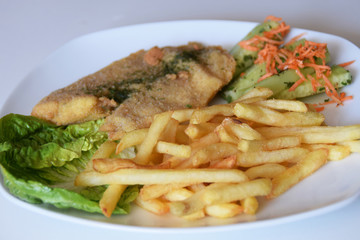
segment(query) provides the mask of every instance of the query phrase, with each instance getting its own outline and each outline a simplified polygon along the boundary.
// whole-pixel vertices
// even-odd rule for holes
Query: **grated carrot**
[[[320,112],[324,110],[326,108],[323,106],[321,107],[315,107],[314,109],[318,112]]]
[[[277,17],[270,15],[266,17],[264,21],[264,22],[269,21],[280,21],[283,19],[278,17]]]
[[[356,61],[354,60],[351,61],[339,64],[338,65],[338,66],[345,67],[350,65]]]
[[[285,24],[285,22],[280,22],[283,19],[272,16],[268,16],[264,21],[279,21],[279,26],[278,27],[264,32],[262,37],[257,35],[250,39],[239,42],[239,45],[244,48],[253,51],[258,51],[257,59],[253,63],[258,64],[265,63],[265,73],[257,80],[259,82],[264,80],[287,69],[294,69],[299,78],[288,90],[293,91],[305,81],[310,81],[313,91],[317,92],[319,87],[325,87],[325,92],[331,99],[330,103],[335,103],[342,106],[344,101],[352,99],[352,96],[343,96],[336,91],[337,86],[334,86],[328,78],[331,73],[331,67],[326,64],[327,43],[319,43],[307,40],[302,44],[297,45],[293,50],[284,47],[291,45],[305,34],[305,32],[294,37],[284,45],[283,37],[290,31],[290,26]],[[315,71],[314,75],[308,75],[306,79],[300,70],[306,67],[310,67]],[[356,62],[354,61],[350,61],[338,65],[344,67]]]
[[[307,33],[303,33],[301,34],[300,34],[294,37],[284,45],[287,46],[288,46],[292,44],[296,41],[300,39],[300,38],[306,34]]]
[[[254,51],[258,51],[264,47],[267,43],[269,43],[280,46],[280,45],[284,43],[283,41],[283,37],[289,32],[290,28],[291,27],[287,25],[283,22],[281,22],[277,28],[272,29],[268,31],[263,32],[263,36],[256,35],[252,38],[247,40],[239,41],[238,45],[247,50]],[[275,21],[279,22],[283,19],[272,16],[268,16],[265,20],[265,22],[268,21]]]

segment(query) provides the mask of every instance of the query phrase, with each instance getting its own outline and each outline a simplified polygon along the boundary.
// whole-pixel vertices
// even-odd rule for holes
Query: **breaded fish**
[[[197,43],[188,43],[190,44],[178,47],[166,47],[162,48],[154,47],[147,51],[141,50],[123,59],[114,62],[108,66],[92,74],[87,76],[64,88],[55,91],[43,99],[33,108],[32,115],[52,122],[58,125],[64,125],[107,117],[101,130],[108,132],[110,139],[119,139],[124,133],[132,130],[149,126],[154,115],[160,112],[191,107],[198,107],[205,106],[223,86],[227,84],[231,79],[235,69],[235,62],[231,55],[221,47],[215,46],[205,47]]]

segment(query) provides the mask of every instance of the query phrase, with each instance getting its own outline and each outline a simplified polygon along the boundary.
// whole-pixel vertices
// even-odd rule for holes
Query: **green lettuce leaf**
[[[44,203],[51,204],[59,208],[73,208],[90,212],[97,212],[101,213],[98,203],[107,186],[103,186],[87,188],[75,187],[73,183],[76,176],[79,172],[83,170],[93,154],[103,142],[107,140],[106,133],[98,131],[104,120],[90,121],[85,123],[66,126],[57,126],[31,116],[26,116],[15,114],[10,114],[0,119],[0,167],[3,177],[5,186],[9,189],[10,193],[25,201],[32,203]],[[136,197],[139,191],[139,186],[129,186],[123,194],[114,213],[121,214],[127,214],[130,208],[130,204]]]

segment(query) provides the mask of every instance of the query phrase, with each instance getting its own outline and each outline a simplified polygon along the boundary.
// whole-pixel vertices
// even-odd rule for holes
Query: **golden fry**
[[[256,130],[260,132],[263,136],[267,138],[271,138],[283,136],[294,136],[292,135],[300,136],[302,140],[302,143],[314,144],[319,143],[334,143],[347,141],[351,141],[360,139],[360,125],[351,125],[349,126],[321,126],[299,127],[267,127],[257,128]]]
[[[248,197],[246,198],[241,200],[241,205],[243,208],[244,213],[247,214],[251,215],[255,215],[258,209],[259,205],[258,201],[257,201],[256,197]]]
[[[172,118],[178,121],[179,123],[183,123],[184,122],[189,121],[194,111],[194,109],[181,109],[179,110],[174,110],[172,116]]]
[[[227,116],[233,116],[233,106],[230,104],[224,104],[222,105],[215,105],[198,109],[192,114],[190,121],[191,124],[198,124],[202,123],[207,122],[213,118],[218,115]]]
[[[143,186],[140,191],[141,198],[144,200],[148,200],[158,198],[163,195],[166,194],[171,191],[176,190],[187,186],[190,184],[176,183],[177,184],[173,183],[169,184],[163,184],[147,185]]]
[[[236,168],[237,162],[237,157],[236,155],[232,155],[230,156],[220,160],[210,162],[209,168],[218,168],[227,169]]]
[[[320,149],[313,151],[304,156],[304,158],[295,165],[289,168],[279,175],[272,179],[273,189],[272,187],[271,193],[266,197],[270,199],[277,197],[299,182],[306,177],[310,175],[318,169],[327,162],[328,152],[326,149]]]
[[[205,123],[195,124],[189,124],[185,131],[185,132],[189,137],[191,139],[197,139],[202,137],[208,134],[213,131],[214,131],[217,125],[216,123],[204,122]]]
[[[218,204],[207,206],[205,208],[205,213],[210,216],[218,218],[228,218],[233,217],[243,212],[243,208],[241,205],[234,203],[221,203],[223,204]]]
[[[75,186],[96,186],[108,184],[140,185],[151,184],[160,184],[183,183],[190,183],[192,184],[206,182],[239,182],[246,181],[247,177],[241,170],[233,169],[160,169],[119,169],[119,170],[109,173],[104,174],[96,172],[83,172],[78,175],[75,180]]]
[[[301,138],[298,136],[281,136],[283,137],[271,138],[273,139],[259,140],[255,140],[251,141],[247,140],[240,140],[238,143],[238,149],[242,151],[242,152],[267,151],[276,150],[286,148],[297,147],[301,145]]]
[[[222,124],[229,133],[236,136],[240,141],[240,139],[253,140],[259,140],[263,139],[262,135],[247,124],[245,123],[240,122],[237,120],[229,118],[225,118]]]
[[[351,151],[349,146],[336,145],[322,144],[305,144],[302,146],[310,150],[314,150],[323,148],[328,150],[328,160],[332,161],[336,161],[341,160],[350,155]]]
[[[191,158],[193,165],[194,166],[198,166],[202,164],[208,163],[214,160],[220,159],[228,157],[232,155],[236,155],[238,151],[237,146],[229,143],[216,143],[209,145],[202,148],[192,155]]]
[[[135,203],[142,208],[148,211],[157,215],[163,215],[169,212],[169,206],[164,202],[158,199],[152,199],[145,201],[140,196],[136,198]]]
[[[269,99],[267,100],[259,101],[253,104],[260,106],[269,108],[277,110],[283,110],[295,112],[307,112],[308,110],[306,104],[300,101],[293,100],[273,99]]]
[[[234,108],[234,113],[237,117],[268,125],[275,126],[283,127],[288,126],[318,126],[322,124],[324,120],[324,116],[322,114],[315,112],[304,112],[306,113],[298,112],[286,112],[282,113],[271,109],[259,106],[245,104],[241,103],[237,103]]]
[[[272,90],[268,88],[258,87],[252,89],[242,96],[233,102],[244,102],[244,100],[256,98],[263,99],[263,100],[268,98],[272,96],[273,94]]]
[[[278,175],[287,169],[286,168],[286,167],[280,164],[270,163],[266,164],[265,164],[258,166],[252,167],[246,170],[245,173],[251,180],[258,178],[272,178]]]
[[[258,179],[256,180],[248,181],[240,183],[234,184],[218,185],[211,188],[206,188],[202,194],[201,198],[205,205],[210,205],[222,203],[227,203],[237,201],[253,196],[263,196],[268,195],[271,191],[272,185],[271,180],[267,179]]]
[[[145,138],[148,133],[148,129],[146,128],[144,129],[139,129],[128,132],[122,137],[120,141],[116,147],[116,154],[118,154],[124,150],[124,149],[137,145],[141,144]]]
[[[244,153],[239,152],[237,156],[237,165],[241,167],[251,167],[267,163],[280,163],[288,161],[290,161],[293,159],[303,155],[309,152],[307,149],[298,147],[293,147],[295,148],[289,148],[271,151],[244,152]]]
[[[143,165],[137,164],[131,160],[129,159],[109,158],[103,158],[101,159],[94,159],[93,162],[93,168],[96,172],[103,173],[108,173],[113,172],[120,169],[169,169],[171,166],[171,162],[165,162],[158,165]]]
[[[223,125],[218,125],[215,130],[215,132],[218,136],[221,142],[225,143],[229,143],[236,144],[238,143],[238,139],[232,134],[231,134],[227,131]]]
[[[360,140],[353,140],[355,141],[350,141],[338,142],[337,144],[345,146],[348,146],[349,147],[351,152],[360,152]]]
[[[218,136],[215,132],[212,132],[207,135],[199,139],[198,139],[190,144],[191,148],[194,150],[202,148],[206,146],[220,142],[220,140]]]
[[[147,134],[143,142],[139,145],[138,152],[134,160],[136,163],[143,164],[148,164],[153,150],[159,138],[166,127],[167,123],[169,122],[171,118],[172,112],[165,112],[154,116],[154,120],[151,125]]]
[[[84,171],[92,171],[93,169],[93,161],[91,160],[98,158],[107,158],[111,156],[111,154],[113,154],[116,148],[117,144],[115,142],[109,141],[107,141],[100,145],[100,146],[97,150],[93,155],[90,161],[88,161],[87,165]]]
[[[124,185],[113,184],[108,186],[99,202],[99,205],[103,213],[106,217],[110,217],[116,206],[122,194],[125,190],[127,186],[125,185]]]
[[[183,145],[172,143],[167,142],[159,141],[156,146],[156,149],[158,153],[162,153],[167,154],[178,157],[182,158],[186,158],[190,157],[191,153],[191,147],[188,145]]]
[[[182,201],[190,197],[194,194],[193,192],[185,188],[180,188],[178,189],[172,190],[165,194],[164,193],[164,198],[167,200],[172,202],[177,201]]]

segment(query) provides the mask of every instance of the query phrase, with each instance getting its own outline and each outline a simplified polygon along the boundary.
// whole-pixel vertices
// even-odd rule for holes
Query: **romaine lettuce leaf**
[[[93,154],[102,143],[108,139],[106,133],[98,131],[103,120],[91,121],[85,123],[66,126],[57,126],[34,117],[15,114],[10,114],[0,119],[0,167],[3,177],[5,185],[12,194],[25,201],[32,203],[46,203],[51,204],[59,208],[68,208],[70,207],[89,212],[97,212],[101,213],[98,203],[107,186],[103,186],[88,188],[79,188],[74,186],[73,182],[76,175],[83,170]],[[129,203],[135,199],[139,190],[139,186],[129,186],[122,196],[114,213],[123,214],[128,213],[130,207]]]

